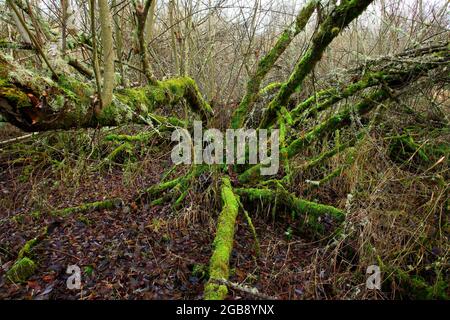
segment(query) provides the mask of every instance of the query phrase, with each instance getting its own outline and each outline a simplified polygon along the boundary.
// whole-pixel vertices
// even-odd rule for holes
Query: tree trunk
[[[115,72],[114,65],[115,57],[113,43],[112,24],[112,20],[109,8],[108,0],[99,0],[98,2],[99,6],[100,24],[102,44],[103,62],[104,72],[103,77],[102,98],[101,96],[102,104],[102,108],[107,107],[111,104],[113,96],[113,92],[115,80]]]

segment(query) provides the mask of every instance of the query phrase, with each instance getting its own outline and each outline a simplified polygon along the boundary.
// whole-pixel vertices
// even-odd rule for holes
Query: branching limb
[[[284,31],[279,38],[274,46],[264,58],[259,62],[255,73],[248,82],[246,93],[234,114],[232,120],[232,128],[236,129],[242,127],[249,111],[257,99],[258,94],[262,81],[275,64],[278,59],[285,51],[292,41],[305,27],[314,11],[317,1],[313,0],[306,4],[302,9],[296,18],[295,22]]]
[[[307,75],[311,72],[317,63],[321,58],[325,50],[335,37],[339,35],[343,29],[347,27],[349,23],[359,16],[374,0],[354,0],[352,1],[342,1],[338,7],[320,24],[319,30],[313,37],[311,46],[303,56],[295,67],[290,77],[282,87],[277,95],[271,102],[265,112],[262,120],[260,124],[260,128],[267,128],[276,121],[277,114],[281,107],[286,106],[288,101],[291,96],[302,84]]]

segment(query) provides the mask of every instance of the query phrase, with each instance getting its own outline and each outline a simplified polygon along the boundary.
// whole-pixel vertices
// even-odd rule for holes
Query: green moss
[[[269,189],[244,188],[242,189],[236,189],[236,193],[251,202],[255,202],[257,203],[263,201],[271,203],[276,203],[284,207],[293,212],[293,218],[297,218],[301,217],[305,224],[304,229],[322,234],[324,230],[323,226],[319,221],[325,216],[329,216],[339,223],[345,219],[345,213],[341,210],[331,206],[316,203],[297,198],[285,191],[281,190],[274,191]]]
[[[410,160],[410,159],[415,158],[422,163],[426,164],[430,162],[430,160],[428,156],[424,150],[426,146],[425,147],[416,143],[411,135],[405,133],[405,135],[394,137],[391,142],[389,146],[389,155],[391,159],[398,162],[403,163]]]
[[[88,277],[92,276],[92,275],[94,271],[94,267],[92,265],[88,265],[83,268],[84,272]]]
[[[152,90],[148,90],[150,91],[149,94],[154,104],[161,103],[163,103],[167,98],[164,88],[156,86],[152,87]]]
[[[322,56],[325,50],[332,41],[339,33],[335,31],[341,31],[353,20],[360,15],[373,0],[355,0],[353,1],[343,1],[340,5],[335,8],[334,12],[327,17],[321,24],[318,32],[313,37],[311,46],[302,57],[286,83],[281,88],[276,97],[272,100],[267,108],[260,125],[260,128],[269,128],[276,120],[276,116],[280,108],[287,105],[289,99],[293,93],[300,90],[304,80],[313,69]]]
[[[19,252],[18,257],[19,260],[25,257],[29,257],[31,253],[32,248],[38,243],[38,239],[36,238],[34,238],[30,240],[26,242],[26,243]]]
[[[0,86],[0,96],[5,98],[10,104],[19,108],[32,107],[31,101],[25,93],[15,87],[9,86]]]
[[[228,294],[228,290],[227,286],[210,282],[205,285],[204,294],[204,299],[207,300],[224,300]]]
[[[260,170],[262,166],[261,164],[258,164],[251,167],[242,173],[238,176],[238,179],[241,184],[250,183],[252,184],[256,182],[261,178],[260,171]]]
[[[345,110],[329,118],[309,131],[301,137],[293,141],[285,150],[281,150],[286,153],[290,159],[301,151],[313,141],[321,138],[325,134],[341,128],[350,123],[351,117],[352,107],[347,107]],[[381,89],[371,94],[355,105],[352,109],[357,113],[362,115],[370,111],[381,102],[390,97],[385,90]]]
[[[8,280],[14,283],[21,283],[26,281],[29,277],[33,275],[36,269],[36,264],[30,259],[26,257],[24,257],[15,262],[13,266],[7,271],[6,276]]]
[[[148,114],[156,107],[166,107],[186,101],[193,111],[201,115],[202,119],[207,120],[213,113],[211,108],[203,99],[194,80],[188,77],[171,79],[141,88],[129,88],[120,90],[114,95],[113,102],[107,107],[100,110],[98,104],[94,103],[96,94],[94,86],[89,82],[79,80],[74,76],[61,75],[57,83],[48,78],[41,76],[14,62],[13,58],[6,58],[0,54],[0,96],[5,98],[10,102],[8,107],[1,111],[8,115],[9,121],[27,131],[35,131],[61,129],[66,129],[77,127],[115,126],[133,122],[138,123],[161,122],[166,128],[177,124],[187,128],[186,123],[173,117],[165,118]],[[51,108],[50,112],[33,108],[33,114],[26,114],[17,112],[19,108],[32,107],[32,103],[26,94],[30,92],[38,99],[46,92],[47,105]],[[33,124],[28,118],[32,116]]]
[[[71,76],[65,76],[61,75],[58,81],[58,85],[59,87],[67,97],[73,101],[77,102],[81,104],[90,104],[91,97],[94,93],[93,89],[88,83],[79,80],[75,77]]]
[[[121,158],[133,156],[133,145],[128,142],[125,142],[121,144],[110,153],[105,160],[108,162],[112,162],[119,158],[121,155]]]
[[[260,60],[255,74],[248,80],[246,93],[238,107],[234,113],[231,122],[231,128],[236,129],[242,127],[249,110],[253,105],[256,100],[263,80],[279,58],[285,51],[295,37],[297,35],[304,29],[315,9],[317,1],[309,1],[302,9],[297,16],[295,23],[285,30],[279,38],[274,46],[264,58]]]
[[[322,91],[301,103],[294,108],[291,113],[295,123],[298,124],[303,120],[317,113],[327,109],[336,103],[346,98],[348,98],[365,89],[379,84],[382,77],[380,73],[376,72],[374,73],[368,73],[364,75],[363,79],[355,83],[353,83],[340,90],[334,89],[334,88]]]
[[[82,214],[80,214],[77,218],[78,221],[86,225],[87,226],[91,225],[92,223],[90,219],[84,215]]]
[[[40,211],[36,211],[38,210],[34,211],[31,213],[32,218],[37,220],[38,219],[39,219],[41,215]]]
[[[279,89],[283,83],[279,82],[275,82],[271,83],[262,89],[260,90],[259,94],[260,96],[268,94],[275,92],[274,91]]]
[[[68,208],[63,209],[54,211],[50,213],[53,216],[61,216],[63,217],[71,214],[97,210],[109,209],[113,209],[118,207],[122,204],[122,200],[117,198],[115,199],[114,199],[84,204],[80,206]]]
[[[449,283],[439,277],[438,278],[433,285],[428,284],[426,280],[422,277],[418,275],[411,275],[401,269],[397,269],[393,276],[398,280],[401,288],[405,295],[406,296],[411,299],[428,300],[435,299],[448,300],[449,298],[447,291],[449,287]]]
[[[24,222],[25,216],[22,214],[18,214],[14,215],[11,219],[13,221],[18,224],[23,224]]]
[[[103,108],[98,117],[99,122],[103,124],[120,124],[127,122],[135,121],[144,123],[155,120],[156,122],[160,120],[164,123],[180,125],[185,125],[185,123],[173,117],[166,118],[159,116],[148,114],[156,108],[174,105],[184,100],[186,101],[193,111],[198,113],[205,119],[209,117],[213,113],[211,108],[203,99],[194,80],[187,77],[181,77],[158,82],[158,85],[152,85],[142,88],[134,88],[124,89],[116,93],[114,97],[113,102],[110,106]],[[151,118],[151,120],[145,121],[141,118]]]
[[[206,265],[202,264],[195,264],[193,267],[192,272],[192,276],[202,279],[208,277],[209,273],[208,272],[208,268]]]
[[[209,271],[210,279],[205,288],[205,299],[224,299],[227,293],[226,286],[221,286],[214,283],[215,280],[228,279],[229,275],[229,260],[231,255],[233,244],[236,218],[238,213],[239,205],[238,200],[232,189],[231,183],[228,177],[222,178],[222,184],[221,195],[223,203],[223,207],[219,216],[216,234],[213,244],[213,252],[210,261]]]

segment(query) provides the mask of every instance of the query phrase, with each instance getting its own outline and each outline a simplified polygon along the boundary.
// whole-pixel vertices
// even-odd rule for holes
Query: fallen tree
[[[115,91],[111,104],[101,109],[94,87],[82,80],[69,76],[60,76],[57,81],[28,70],[14,62],[12,58],[0,53],[0,111],[7,121],[24,130],[30,132],[77,128],[95,128],[101,126],[116,126],[128,123],[155,124],[164,124],[168,126],[184,126],[185,122],[175,117],[163,117],[151,113],[158,108],[170,106],[185,101],[205,122],[212,114],[212,109],[203,99],[194,80],[190,78],[177,78],[159,82],[155,85],[138,88],[128,88]]]

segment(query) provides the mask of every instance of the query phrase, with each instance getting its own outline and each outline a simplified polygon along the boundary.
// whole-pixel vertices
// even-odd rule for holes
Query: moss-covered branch
[[[275,191],[270,189],[240,188],[235,190],[236,193],[245,200],[256,203],[263,201],[264,202],[280,205],[286,208],[293,213],[296,218],[301,217],[306,223],[306,227],[310,227],[312,231],[318,232],[322,232],[323,228],[320,224],[320,220],[326,215],[330,216],[337,222],[342,222],[345,218],[345,212],[335,207],[316,203],[300,199],[293,195],[282,189],[278,189]]]
[[[371,94],[354,106],[350,106],[346,108],[341,112],[329,118],[313,128],[299,138],[293,141],[286,147],[281,150],[280,155],[280,160],[284,160],[284,158],[291,158],[304,150],[307,146],[323,137],[326,134],[350,124],[352,111],[361,115],[370,111],[380,103],[391,96],[383,89],[380,89]],[[245,183],[257,180],[260,178],[260,173],[261,163],[250,168],[239,176],[239,180],[241,183]]]
[[[406,59],[403,52],[391,57],[386,57],[380,64],[371,66],[371,69],[365,69],[362,75],[358,74],[352,75],[358,80],[341,88],[329,88],[318,92],[296,106],[290,113],[297,125],[303,120],[317,113],[325,110],[338,102],[353,96],[364,90],[381,84],[390,87],[395,87],[402,83],[402,78],[409,73],[416,74],[418,70],[414,70],[423,66],[427,69],[426,63],[439,63],[448,51],[447,44],[444,43],[438,46],[427,46],[411,51]]]
[[[238,214],[239,206],[238,198],[234,193],[229,178],[222,178],[222,186],[221,195],[223,203],[223,207],[219,216],[216,234],[213,245],[213,251],[209,268],[210,279],[205,286],[204,297],[207,300],[221,300],[225,299],[228,292],[227,286],[218,282],[221,280],[228,280],[229,274],[229,262],[233,245],[236,219]]]
[[[287,81],[281,88],[279,92],[266,109],[262,120],[260,124],[260,128],[267,128],[276,121],[277,114],[281,107],[286,106],[288,101],[291,96],[302,84],[307,75],[311,72],[317,63],[321,58],[325,50],[335,37],[337,37],[345,27],[362,13],[373,0],[351,0],[347,1],[341,1],[340,5],[320,24],[319,30],[314,36],[312,40],[312,45],[302,57]]]
[[[263,80],[267,74],[272,68],[281,55],[283,54],[294,38],[304,29],[314,11],[317,1],[314,0],[307,3],[298,14],[293,24],[286,29],[281,35],[274,46],[263,59],[262,58],[258,64],[257,69],[255,73],[248,82],[246,93],[237,109],[233,115],[232,122],[232,128],[236,129],[242,127],[250,109],[255,102],[257,98],[260,87]]]
[[[377,85],[383,77],[383,73],[371,73],[364,76],[363,79],[355,83],[353,83],[344,88],[340,90],[336,90],[335,94],[329,94],[329,97],[323,101],[317,104],[312,105],[316,100],[314,96],[308,99],[296,106],[297,107],[290,112],[296,123],[310,116],[315,113],[323,111],[331,106],[336,103],[344,99],[348,98],[365,89]],[[331,93],[331,90],[327,91]]]
[[[322,164],[327,160],[331,158],[337,154],[353,146],[358,140],[362,135],[363,134],[359,134],[356,138],[350,139],[349,141],[342,144],[339,144],[333,148],[324,152],[316,157],[310,160],[295,169],[302,171],[309,170]]]
[[[344,106],[340,112],[330,117],[321,123],[312,128],[300,137],[290,142],[288,146],[284,148],[280,151],[280,160],[283,161],[285,157],[291,158],[301,152],[313,142],[318,140],[327,134],[343,127],[348,126],[351,122],[351,117],[353,113],[361,116],[371,111],[382,102],[393,97],[392,88],[401,89],[423,76],[427,76],[429,71],[439,67],[445,67],[450,62],[450,55],[448,50],[442,51],[434,52],[431,59],[427,58],[409,65],[407,68],[403,67],[392,71],[392,73],[383,75],[383,81],[378,89],[367,95],[354,105],[348,106]],[[260,176],[261,163],[250,168],[239,176],[240,183],[246,183],[258,180]]]
[[[90,203],[86,203],[79,206],[66,208],[52,211],[50,213],[51,216],[59,217],[63,217],[67,216],[71,214],[80,213],[91,211],[107,209],[113,209],[119,207],[123,204],[123,200],[118,198],[114,198],[116,199],[111,199],[100,201]]]
[[[189,172],[184,175],[168,181],[162,182],[156,185],[149,187],[139,194],[136,200],[138,202],[142,201],[143,199],[147,199],[151,201],[151,205],[160,205],[165,203],[175,198],[175,206],[178,207],[187,195],[192,181],[195,178],[199,176],[207,170],[209,166],[201,165],[196,165],[191,168]]]

